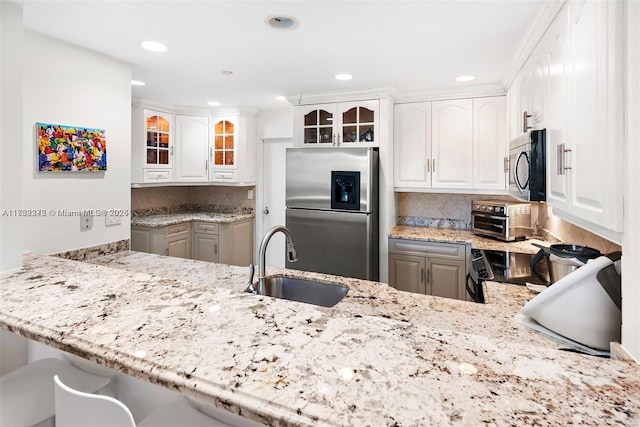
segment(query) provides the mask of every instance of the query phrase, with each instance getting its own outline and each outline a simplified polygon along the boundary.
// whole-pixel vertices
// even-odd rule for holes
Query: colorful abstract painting
[[[42,172],[77,171],[103,171],[107,169],[107,156],[105,130],[44,123],[36,123],[37,133],[38,159],[38,170]]]

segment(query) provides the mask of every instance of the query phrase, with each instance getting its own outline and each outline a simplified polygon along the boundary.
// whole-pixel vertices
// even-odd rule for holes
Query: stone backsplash
[[[131,204],[132,216],[171,213],[193,211],[204,211],[220,213],[243,213],[252,214],[255,209],[255,198],[248,199],[247,194],[248,190],[255,192],[255,187],[206,186],[170,186],[165,187],[131,188]]]

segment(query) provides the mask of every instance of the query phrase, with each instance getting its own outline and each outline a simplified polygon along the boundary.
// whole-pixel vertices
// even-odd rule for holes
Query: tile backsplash
[[[207,186],[168,186],[163,187],[131,188],[131,209],[133,213],[140,212],[169,212],[187,209],[198,210],[210,210],[218,212],[234,213],[238,212],[251,213],[255,210],[255,198],[248,200],[247,193],[249,189],[255,193],[255,187]]]
[[[473,200],[502,200],[511,201],[516,200],[509,196],[429,193],[397,193],[398,204],[397,213],[397,223],[402,225],[440,227],[446,228],[469,229],[471,220],[471,204]],[[534,203],[532,205],[532,226],[534,233],[553,243],[563,242],[589,246],[597,249],[604,253],[608,253],[621,250],[620,246],[553,215],[552,210],[546,203]]]

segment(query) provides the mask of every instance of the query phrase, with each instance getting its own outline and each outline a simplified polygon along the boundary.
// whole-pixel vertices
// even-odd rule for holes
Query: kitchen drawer
[[[172,179],[172,173],[171,169],[143,169],[143,183],[166,182],[170,182]]]
[[[194,224],[194,233],[213,234],[218,234],[218,223],[196,222]]]
[[[435,258],[466,261],[466,244],[450,243],[429,242],[401,239],[389,239],[389,253],[414,254],[420,254]]]
[[[235,181],[236,177],[236,171],[232,170],[228,170],[230,171],[213,171],[212,174],[212,180],[215,181],[228,181],[230,182]]]
[[[190,233],[191,231],[191,223],[189,222],[182,223],[168,226],[165,227],[165,238],[176,236],[181,234]]]

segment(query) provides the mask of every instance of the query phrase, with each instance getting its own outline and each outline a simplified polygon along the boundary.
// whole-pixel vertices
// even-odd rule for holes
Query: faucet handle
[[[257,291],[253,285],[254,274],[255,272],[255,268],[253,264],[249,264],[249,276],[248,285],[245,291],[251,293],[255,294],[258,292]]]

